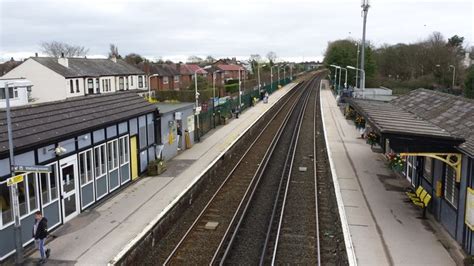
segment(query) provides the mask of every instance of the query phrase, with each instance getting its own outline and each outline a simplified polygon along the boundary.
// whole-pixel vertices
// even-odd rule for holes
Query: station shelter
[[[156,140],[160,138],[160,122],[159,114],[155,105],[147,102],[134,91],[126,91],[110,94],[81,96],[61,101],[12,108],[12,117],[15,165],[29,166],[33,165],[50,166],[51,173],[24,172],[19,174],[24,176],[24,181],[18,184],[18,196],[21,219],[22,242],[25,246],[32,242],[32,228],[34,221],[34,213],[39,210],[47,217],[49,229],[54,230],[88,208],[101,201],[139,177],[147,168],[148,163],[155,159]],[[0,187],[0,262],[14,253],[14,222],[11,193],[7,184],[3,183]],[[0,182],[10,177],[10,164],[5,110],[0,110]]]
[[[467,254],[474,255],[474,131],[474,100],[445,93],[424,89],[418,89],[390,101],[384,102],[359,99],[349,99],[347,112],[352,112],[365,119],[366,134],[371,132],[380,146],[382,151],[386,153],[393,153],[401,156],[405,162],[400,172],[405,176],[414,190],[420,186],[426,190],[432,197],[427,209],[433,216],[463,248]]]

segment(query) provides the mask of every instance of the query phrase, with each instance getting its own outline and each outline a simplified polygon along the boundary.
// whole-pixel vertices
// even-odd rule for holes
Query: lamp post
[[[152,77],[156,77],[160,75],[158,74],[151,74],[153,75],[149,75],[148,80],[149,78],[148,87],[148,97],[150,100],[151,94],[151,79]]]
[[[357,68],[352,66],[347,66],[346,65],[347,69],[352,69],[357,71],[361,71],[362,75],[361,76],[361,81],[363,77],[364,79],[365,77],[365,71],[362,69]],[[365,89],[363,86],[362,88],[363,92]]]
[[[202,68],[199,68],[194,71],[195,90],[195,100],[196,110],[195,114],[197,117],[197,128],[196,126],[197,132],[197,136],[198,142],[200,139],[200,129],[199,116],[200,112],[199,107],[199,96],[197,82],[197,72],[201,70],[201,69]],[[203,68],[202,69],[208,69],[212,66],[207,66]]]
[[[339,88],[337,87],[340,87],[341,73],[342,72],[341,67],[337,65],[331,64],[330,66],[335,68],[334,87],[336,87],[336,92]],[[337,72],[339,68],[339,85],[336,84],[338,84],[337,81]]]
[[[271,82],[270,87],[271,85],[271,91],[273,91],[273,67],[276,67],[274,66],[270,66],[270,76]]]
[[[361,64],[360,69],[364,70],[365,64],[365,46],[366,28],[367,14],[370,6],[369,4],[369,0],[362,0],[362,5],[361,5],[363,12],[363,33],[362,37],[361,54]],[[363,75],[361,78],[361,86],[362,90],[365,90],[365,71],[362,71]]]
[[[347,88],[347,68],[342,68],[341,66],[341,70],[345,70],[345,79],[344,88]]]
[[[212,103],[213,113],[213,128],[215,128],[215,104],[216,92],[215,94],[216,86],[216,74],[222,72],[219,70],[217,70],[213,72],[213,99]]]
[[[452,84],[452,88],[450,89],[454,89],[455,79],[455,77],[456,69],[454,65],[449,65],[449,69],[453,68],[453,75]]]
[[[14,238],[16,254],[16,264],[23,264],[23,252],[22,239],[21,228],[20,213],[18,197],[18,188],[17,184],[13,184],[10,188],[10,192],[13,203],[14,225]],[[12,125],[10,107],[10,102],[9,83],[5,83],[6,108],[7,124],[8,143],[9,147],[10,167],[10,174],[12,178],[15,174],[14,170],[13,172],[13,167],[15,164],[14,150],[12,129]]]
[[[237,112],[241,113],[240,112],[240,109],[242,104],[241,103],[241,93],[242,95],[241,86],[241,70],[242,70],[239,66],[239,104]]]
[[[277,66],[278,78],[278,85],[280,85],[280,66]]]
[[[359,66],[359,52],[360,54],[359,44],[360,43],[356,42],[357,50],[356,68],[360,67]],[[356,71],[356,76],[355,87],[356,87],[360,86],[358,84],[358,71]]]

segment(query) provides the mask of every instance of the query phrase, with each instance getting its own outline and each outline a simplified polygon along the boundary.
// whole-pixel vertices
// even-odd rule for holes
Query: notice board
[[[469,187],[467,188],[466,205],[465,223],[473,232],[474,230],[474,189],[473,189]]]

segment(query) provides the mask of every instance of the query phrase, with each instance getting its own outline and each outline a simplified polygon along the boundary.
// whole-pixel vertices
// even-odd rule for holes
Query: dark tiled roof
[[[216,66],[218,67],[218,68],[223,71],[234,71],[245,70],[244,68],[238,65],[230,64],[228,65],[222,64]]]
[[[168,64],[150,64],[149,67],[150,74],[156,74],[160,76],[171,76],[180,75],[180,73],[175,69],[174,65]]]
[[[450,133],[434,124],[419,117],[414,114],[404,110],[393,104],[384,102],[358,99],[350,99],[351,106],[353,106],[358,112],[367,117],[368,121],[372,124],[382,133],[388,133],[405,135],[428,136],[441,139],[459,139]]]
[[[139,115],[152,112],[156,110],[156,106],[149,103],[141,97],[137,95],[137,91],[127,91],[100,95],[77,97],[67,100],[14,108],[12,110],[12,120],[15,149],[21,149],[51,142],[61,139],[65,139],[71,136],[107,125],[113,123],[126,120]],[[8,144],[6,120],[6,114],[5,110],[0,110],[0,154],[8,151]]]
[[[65,77],[83,77],[90,76],[94,77],[99,76],[133,75],[141,75],[145,74],[143,71],[129,64],[123,60],[119,59],[115,63],[110,59],[100,59],[78,58],[68,58],[68,68],[58,63],[58,58],[48,57],[33,57],[30,59],[34,60],[47,67],[59,74]]]
[[[418,89],[391,101],[392,103],[412,112],[422,118],[433,123],[455,135],[465,138],[466,142],[459,146],[461,149],[474,156],[474,100],[445,93],[424,89]]]

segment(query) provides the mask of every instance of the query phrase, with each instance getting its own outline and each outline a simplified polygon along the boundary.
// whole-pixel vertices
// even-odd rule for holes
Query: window
[[[56,163],[52,165],[50,165],[52,172],[50,173],[39,173],[40,183],[41,195],[42,203],[44,206],[58,199],[57,175]]]
[[[18,196],[20,212],[20,216],[28,215],[33,212],[37,210],[38,206],[36,175],[35,173],[29,173],[24,176],[24,180],[25,181],[18,183]]]
[[[94,165],[96,178],[101,177],[101,176],[106,174],[107,169],[106,168],[106,153],[105,144],[103,144],[99,146],[94,148]]]
[[[2,224],[5,225],[13,221],[13,216],[11,207],[12,207],[10,199],[10,190],[7,184],[4,184],[0,185],[0,211],[1,215],[0,220],[0,228]]]
[[[129,138],[128,136],[124,136],[119,139],[119,162],[121,166],[129,162],[129,148],[128,144],[129,142]]]
[[[107,147],[108,163],[109,171],[111,171],[117,168],[118,168],[118,164],[119,160],[118,155],[118,140],[114,140],[112,141],[107,143]]]
[[[88,150],[79,154],[79,175],[81,183],[81,185],[84,185],[89,183],[93,181],[92,165],[92,150]]]
[[[104,79],[102,79],[102,90],[105,91],[106,91],[106,87],[105,84],[106,80]]]
[[[9,99],[18,98],[18,91],[16,87],[9,87]],[[6,99],[6,92],[5,88],[0,88],[0,99]]]
[[[111,91],[112,90],[111,83],[111,79],[108,79],[108,91]]]
[[[143,88],[143,76],[139,75],[141,76],[138,76],[138,84],[139,88]]]
[[[127,91],[129,88],[129,78],[127,77],[125,77],[126,87]]]
[[[100,93],[100,83],[99,78],[96,78],[96,93]]]
[[[430,183],[434,182],[433,181],[433,173],[432,175],[433,169],[433,159],[429,157],[424,157],[423,174],[424,178]]]
[[[148,83],[147,85],[148,81],[145,77],[145,79],[144,84],[145,82],[145,87],[147,87]]]
[[[175,83],[179,82],[179,76],[177,75],[174,76],[174,81]]]
[[[453,207],[457,209],[457,205],[459,194],[459,189],[456,184],[455,179],[456,173],[454,169],[451,166],[445,165],[445,175],[444,194],[445,200],[449,202]]]
[[[163,84],[168,84],[169,81],[167,76],[163,77]]]
[[[73,80],[70,80],[70,93],[74,93],[74,84]]]
[[[89,78],[88,81],[88,91],[89,93],[93,93],[94,90],[93,79]]]
[[[124,90],[124,79],[125,78],[121,77],[119,79],[119,90]]]
[[[76,92],[80,93],[78,92],[80,92],[79,85],[79,81],[80,80],[76,79]]]
[[[130,85],[133,86],[133,84],[134,76],[131,76],[130,79]]]

